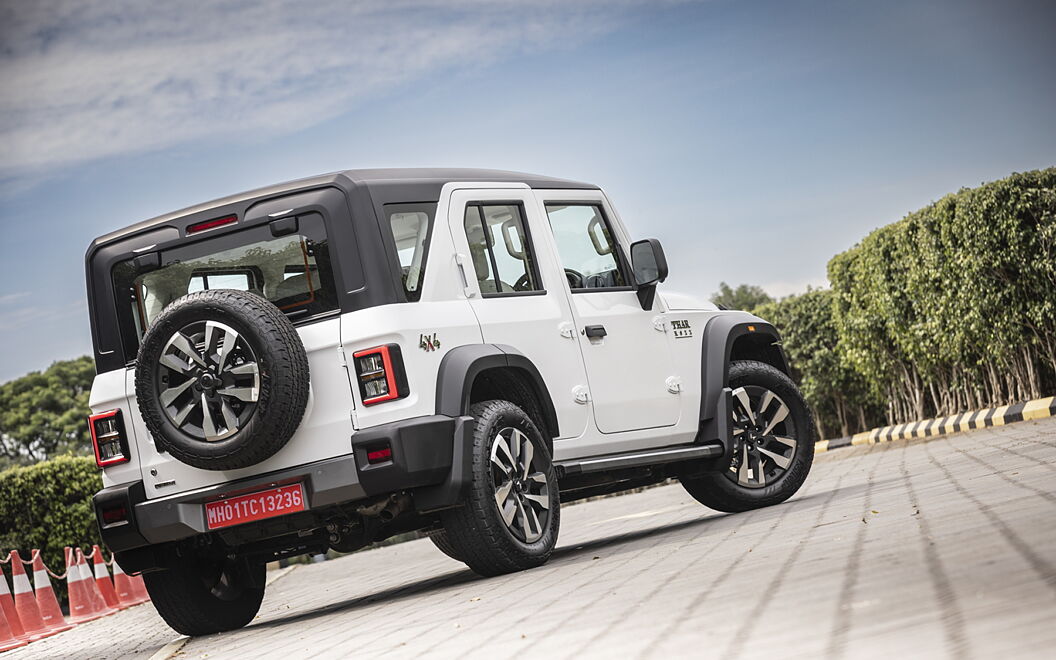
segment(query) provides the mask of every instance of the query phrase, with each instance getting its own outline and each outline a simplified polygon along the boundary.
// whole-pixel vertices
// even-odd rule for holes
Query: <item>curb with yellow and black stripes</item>
[[[1056,396],[1039,399],[943,417],[917,421],[904,424],[877,428],[850,436],[835,439],[818,441],[815,445],[815,452],[822,452],[844,447],[871,444],[895,440],[924,438],[988,427],[1000,426],[1017,422],[1056,416]]]

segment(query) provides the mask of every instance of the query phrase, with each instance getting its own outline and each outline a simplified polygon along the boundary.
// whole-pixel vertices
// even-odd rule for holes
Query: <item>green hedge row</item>
[[[29,559],[33,549],[40,549],[46,565],[59,575],[65,568],[63,546],[89,548],[93,544],[102,544],[91,504],[91,497],[102,488],[101,475],[92,457],[61,456],[32,466],[11,468],[0,473],[0,552],[5,558],[11,549],[18,550],[24,559]],[[65,583],[52,582],[57,594],[65,599]]]
[[[860,243],[832,258],[827,267],[831,290],[817,290],[758,307],[755,312],[779,326],[787,350],[825,434],[847,435],[870,428],[991,407],[1052,394],[1056,389],[1056,168],[1020,173],[971,189],[962,189],[869,234]]]

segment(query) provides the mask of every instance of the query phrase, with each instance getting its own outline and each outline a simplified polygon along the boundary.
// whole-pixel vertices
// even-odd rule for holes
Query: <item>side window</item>
[[[471,204],[466,207],[464,227],[481,292],[484,296],[537,291],[542,290],[521,206],[516,204]]]
[[[432,220],[435,210],[435,204],[385,204],[385,211],[394,242],[401,271],[400,277],[408,301],[416,301],[420,299],[426,259],[431,233]]]
[[[570,288],[574,291],[628,286],[618,256],[618,249],[599,205],[585,204],[548,204],[546,210]]]

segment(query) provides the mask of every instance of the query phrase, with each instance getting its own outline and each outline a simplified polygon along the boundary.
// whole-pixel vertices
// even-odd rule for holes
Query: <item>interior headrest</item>
[[[302,273],[285,279],[276,286],[274,299],[279,300],[290,297],[298,296],[302,296],[310,292],[310,284],[307,275]]]

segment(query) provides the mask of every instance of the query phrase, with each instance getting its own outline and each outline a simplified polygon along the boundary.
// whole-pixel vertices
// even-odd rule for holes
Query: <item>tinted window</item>
[[[599,206],[583,204],[547,204],[546,209],[568,282],[573,290],[621,287],[627,286],[627,281],[620,267],[617,247],[605,218]]]
[[[134,355],[139,339],[159,313],[172,302],[186,294],[204,290],[231,289],[250,291],[267,299],[289,315],[300,318],[330,311],[337,308],[336,296],[330,264],[329,247],[321,215],[300,216],[298,233],[274,238],[267,226],[260,226],[188,244],[164,251],[159,255],[162,267],[144,272],[137,272],[132,260],[118,263],[113,274],[119,312],[122,317],[126,344]]]
[[[426,258],[430,240],[432,220],[436,204],[391,204],[384,207],[388,220],[388,225],[394,241],[401,272],[400,276],[407,299],[413,301],[420,300],[421,288],[424,278]]]
[[[543,290],[538,279],[532,250],[520,206],[513,204],[474,204],[467,206],[464,221],[464,225],[476,275],[482,294],[500,294]]]

